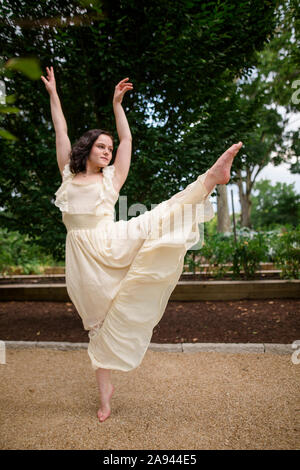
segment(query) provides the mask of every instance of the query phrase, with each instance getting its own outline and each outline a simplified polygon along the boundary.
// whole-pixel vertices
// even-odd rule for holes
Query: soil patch
[[[218,343],[279,343],[288,344],[300,339],[300,300],[286,299],[268,300],[209,301],[197,301],[189,302],[169,301],[162,319],[154,329],[151,343],[177,343],[181,342]],[[81,318],[73,304],[69,302],[9,301],[0,303],[0,339],[5,341],[49,341],[88,342],[88,332],[83,329]]]

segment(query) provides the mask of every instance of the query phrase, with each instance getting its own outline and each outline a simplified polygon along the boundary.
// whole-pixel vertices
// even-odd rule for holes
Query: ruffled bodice
[[[114,217],[114,207],[119,195],[113,185],[113,178],[115,171],[114,164],[103,168],[103,177],[100,182],[88,183],[77,183],[73,182],[74,175],[71,171],[68,162],[63,169],[63,180],[61,185],[55,193],[56,198],[54,203],[63,213],[74,214],[91,214],[99,216],[102,215],[109,215]]]

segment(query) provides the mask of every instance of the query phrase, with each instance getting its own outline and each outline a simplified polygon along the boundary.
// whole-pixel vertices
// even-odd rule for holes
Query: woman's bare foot
[[[98,418],[100,422],[104,421],[109,417],[111,412],[110,403],[111,398],[114,392],[114,387],[110,380],[110,370],[100,368],[96,370],[96,376],[100,397],[100,407],[97,413]]]
[[[223,153],[215,163],[210,169],[207,174],[205,179],[204,184],[209,193],[213,189],[215,185],[220,184],[227,184],[230,179],[230,171],[232,164],[234,158],[244,143],[240,142],[233,145]]]
[[[101,405],[97,413],[100,422],[104,421],[109,417],[111,412],[110,403],[111,398],[114,392],[114,387],[112,384],[108,384],[108,386],[104,387],[100,392],[101,401]]]

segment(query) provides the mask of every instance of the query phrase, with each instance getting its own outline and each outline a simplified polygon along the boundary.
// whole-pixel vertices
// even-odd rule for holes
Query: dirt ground
[[[300,448],[300,398],[299,365],[293,364],[289,355],[257,354],[226,354],[210,352],[182,353],[157,352],[148,350],[140,366],[129,372],[112,371],[112,380],[116,390],[111,400],[112,409],[111,415],[103,424],[97,420],[98,396],[96,381],[86,350],[74,351],[59,351],[39,349],[13,350],[7,349],[6,364],[0,364],[0,449],[68,449],[122,450],[143,449],[166,450],[180,449],[218,449],[222,450],[261,449],[295,450]],[[100,453],[97,457],[99,465],[103,464]]]
[[[289,344],[296,340],[300,340],[300,300],[286,299],[272,300],[207,301],[187,302],[169,301],[162,319],[154,329],[151,342],[157,343],[199,342],[236,343],[276,343]],[[69,302],[37,302],[33,301],[21,302],[12,301],[8,302],[0,302],[0,339],[10,341],[51,341],[88,342],[88,334],[83,328],[81,320],[74,305]]]

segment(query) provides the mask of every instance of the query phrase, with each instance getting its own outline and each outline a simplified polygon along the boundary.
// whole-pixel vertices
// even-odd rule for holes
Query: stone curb
[[[255,343],[184,343],[166,344],[150,343],[149,348],[150,350],[164,352],[182,352],[186,353],[199,352],[205,352],[236,353],[255,353],[288,354],[292,354],[293,352],[292,344]],[[27,341],[3,341],[8,349],[45,348],[59,350],[73,350],[88,349],[88,343],[53,342]]]

